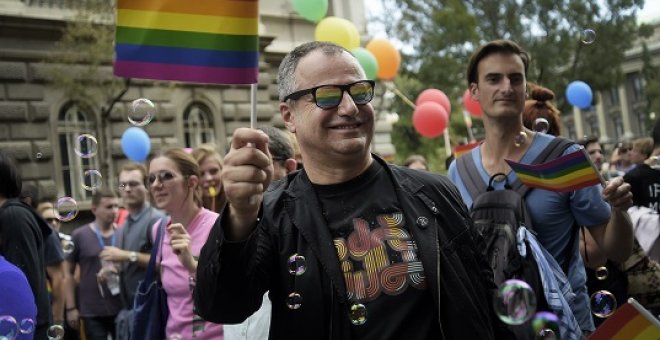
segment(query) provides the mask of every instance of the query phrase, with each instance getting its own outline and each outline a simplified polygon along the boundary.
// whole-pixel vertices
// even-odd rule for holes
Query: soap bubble
[[[155,115],[156,111],[155,105],[148,99],[144,98],[140,98],[133,101],[131,105],[131,109],[128,115],[128,120],[132,125],[140,127],[147,126],[145,125],[149,124]]]
[[[25,334],[30,334],[34,332],[35,326],[35,321],[30,318],[26,318],[21,320],[19,327],[20,333]]]
[[[582,31],[581,36],[581,42],[587,45],[592,44],[596,39],[596,33],[593,29],[587,28]]]
[[[546,134],[549,129],[550,124],[546,118],[538,118],[534,121],[533,125],[534,131]]]
[[[83,188],[88,191],[93,191],[97,190],[101,187],[102,183],[102,177],[101,173],[97,170],[91,169],[93,170],[85,170],[82,185]]]
[[[602,267],[598,267],[595,271],[595,277],[599,280],[603,280],[607,279],[608,275],[608,270],[606,266],[600,266]]]
[[[511,279],[502,283],[499,288],[495,300],[495,310],[499,318],[505,323],[511,325],[520,325],[527,321],[533,316],[537,306],[535,294],[531,287],[526,282],[515,279]]]
[[[19,331],[18,325],[16,320],[13,316],[7,315],[2,315],[0,318],[0,339],[14,339],[18,335]]]
[[[306,270],[306,262],[305,257],[297,254],[296,254],[289,256],[288,263],[288,269],[290,274],[298,276],[302,275]]]
[[[54,203],[54,211],[58,219],[63,222],[67,222],[73,220],[77,216],[78,212],[78,206],[76,201],[71,197],[61,197]]]
[[[80,134],[74,143],[74,152],[79,156],[83,158],[90,158],[96,155],[98,147],[97,140],[93,135],[89,134]]]
[[[531,322],[532,330],[535,339],[554,340],[559,340],[560,335],[560,331],[559,327],[560,321],[558,317],[554,314],[550,312],[543,311],[535,314]]]
[[[354,303],[350,308],[349,317],[353,325],[362,325],[366,323],[367,317],[367,312],[366,307],[362,304],[358,303]]]
[[[599,291],[595,292],[591,295],[591,307],[592,313],[596,316],[600,318],[606,318],[612,315],[615,311],[617,307],[617,303],[616,299],[612,293],[608,291],[604,290]]]
[[[53,325],[48,328],[47,332],[48,340],[60,340],[64,338],[65,332],[63,326],[59,325]]]
[[[288,308],[295,310],[300,308],[302,303],[302,298],[299,293],[293,292],[286,298],[286,303]]]

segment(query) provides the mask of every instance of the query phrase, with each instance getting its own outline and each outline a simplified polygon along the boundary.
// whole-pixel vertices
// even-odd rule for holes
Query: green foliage
[[[468,136],[461,114],[463,109],[459,99],[467,86],[465,78],[467,60],[477,46],[487,41],[504,38],[516,41],[531,54],[532,60],[528,74],[528,80],[549,88],[556,93],[558,106],[562,112],[571,112],[563,97],[565,87],[571,80],[582,80],[590,84],[594,91],[607,90],[623,81],[619,66],[624,59],[624,51],[631,47],[641,30],[636,23],[636,11],[643,6],[644,0],[451,0],[436,1],[415,0],[382,0],[386,15],[378,21],[384,25],[389,36],[404,43],[402,69],[396,83],[399,89],[413,100],[419,92],[427,88],[436,88],[445,92],[453,103],[450,128],[453,143]],[[394,107],[401,117],[392,136],[400,158],[412,152],[431,157],[442,143],[441,139],[428,143],[418,136],[410,124],[412,110],[397,100]],[[581,41],[584,29],[593,29],[596,33],[595,42],[589,44]],[[479,134],[480,121],[474,118],[475,130]]]
[[[95,104],[101,102],[109,102],[117,91],[123,87],[121,79],[113,77],[109,70],[114,52],[113,44],[115,33],[114,5],[113,1],[95,0],[71,3],[74,15],[67,23],[62,33],[62,37],[56,44],[54,49],[47,60],[49,75],[50,79],[54,86],[64,91],[64,95],[72,100],[86,103]]]
[[[660,69],[656,66],[652,65],[651,60],[651,56],[648,50],[646,43],[642,43],[642,63],[643,61],[642,73],[645,83],[645,94],[647,101],[647,113],[655,112],[655,117],[660,117]],[[646,126],[652,127],[654,123],[650,117],[647,117],[648,120]],[[650,135],[650,131],[648,131]]]

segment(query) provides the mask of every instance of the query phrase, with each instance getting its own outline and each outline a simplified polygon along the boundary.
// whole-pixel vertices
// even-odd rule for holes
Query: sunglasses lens
[[[161,172],[159,178],[160,179],[162,183],[162,181],[166,181],[170,180],[174,178],[174,175],[172,173],[168,172]]]
[[[350,87],[350,94],[356,104],[361,105],[367,104],[372,100],[373,96],[373,89],[372,85],[368,82],[360,82],[355,84]]]
[[[342,92],[340,88],[333,86],[324,86],[326,87],[321,87],[316,90],[316,103],[319,107],[324,108],[329,108],[337,106],[341,100]]]

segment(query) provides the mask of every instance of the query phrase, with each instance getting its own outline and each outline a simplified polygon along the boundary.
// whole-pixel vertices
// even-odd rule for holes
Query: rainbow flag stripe
[[[457,159],[463,155],[469,152],[473,149],[479,146],[480,142],[473,142],[466,144],[462,145],[458,145],[454,147],[454,158]]]
[[[599,174],[590,161],[584,150],[579,150],[551,161],[542,164],[530,165],[518,163],[509,160],[505,160],[515,172],[522,183],[529,187],[542,189],[559,192],[569,192],[597,184],[602,182]]]
[[[589,338],[589,340],[655,340],[660,339],[660,322],[657,320],[653,320],[653,316],[635,302],[628,302],[622,306],[599,327]]]
[[[150,79],[222,84],[257,84],[259,61],[258,14],[258,0],[118,0],[114,72],[116,76]]]

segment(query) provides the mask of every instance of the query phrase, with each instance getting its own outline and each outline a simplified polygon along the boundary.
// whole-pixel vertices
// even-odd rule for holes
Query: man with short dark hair
[[[587,226],[596,241],[610,258],[624,261],[630,255],[632,246],[632,227],[625,211],[631,203],[630,187],[620,179],[614,179],[603,189],[599,184],[569,193],[552,192],[540,189],[531,189],[524,198],[539,242],[555,259],[559,265],[568,268],[567,276],[576,298],[570,307],[582,332],[587,333],[594,330],[585,284],[586,278],[583,262],[578,252],[577,238],[578,228],[574,228],[574,224]],[[555,137],[551,135],[536,132],[524,127],[522,115],[527,91],[527,72],[530,60],[528,54],[514,42],[509,40],[494,40],[478,48],[470,58],[467,75],[467,81],[471,96],[478,101],[483,111],[485,138],[481,145],[461,157],[472,157],[485,188],[492,176],[499,173],[506,174],[507,179],[491,182],[496,191],[504,189],[505,183],[514,183],[519,179],[504,160],[510,160],[527,164],[531,164]],[[461,177],[455,161],[449,169],[448,176],[457,186],[467,207],[471,207],[474,200]],[[564,150],[564,155],[579,150],[579,146],[573,145]],[[577,330],[568,328],[571,333]]]
[[[604,159],[601,145],[600,145],[598,137],[592,136],[585,136],[579,143],[587,152],[591,160],[599,171],[602,171],[603,159]]]
[[[268,136],[261,131],[244,128],[235,130],[222,174],[223,184],[229,203],[213,229],[200,255],[195,300],[200,315],[211,322],[240,323],[260,307],[263,293],[268,290],[272,303],[271,339],[494,339],[508,336],[494,314],[492,273],[483,255],[480,240],[454,186],[444,177],[387,163],[370,152],[375,126],[375,113],[372,104],[375,83],[367,78],[357,59],[342,47],[326,42],[310,42],[297,47],[285,57],[279,68],[280,112],[287,129],[296,135],[305,167],[268,187],[273,173]]]
[[[120,291],[119,287],[118,278],[112,278],[117,273],[113,262],[103,261],[99,255],[105,246],[117,246],[117,240],[114,223],[118,210],[118,199],[114,193],[106,189],[102,189],[94,193],[92,199],[91,210],[96,219],[92,222],[79,227],[73,232],[72,237],[75,247],[72,253],[67,256],[68,268],[66,275],[73,275],[76,264],[80,264],[80,282],[78,288],[77,300],[80,311],[74,306],[66,306],[67,320],[73,328],[77,328],[77,320],[78,314],[82,322],[85,335],[88,340],[107,340],[108,335],[115,336],[115,318],[121,308],[121,303],[118,295]],[[74,281],[68,276],[66,280],[68,293],[73,295],[75,290]],[[72,300],[67,299],[67,304]]]
[[[48,328],[52,322],[51,310],[48,299],[45,257],[44,253],[45,241],[51,233],[50,227],[27,205],[19,200],[22,187],[22,179],[15,161],[6,153],[0,150],[0,255],[23,271],[32,289],[37,307],[37,320],[35,320],[36,327],[34,335],[34,339],[46,339]]]
[[[145,185],[146,181],[146,169],[143,164],[133,163],[128,163],[121,168],[119,176],[119,188],[123,203],[129,214],[124,223],[117,232],[117,246],[104,246],[99,256],[103,260],[115,262],[120,270],[120,297],[122,301],[123,307],[116,320],[118,333],[116,335],[119,340],[131,338],[129,333],[131,326],[134,297],[139,281],[143,280],[150,257],[152,243],[148,233],[151,227],[160,219],[164,217],[163,213],[151,206],[148,200],[148,191]]]

